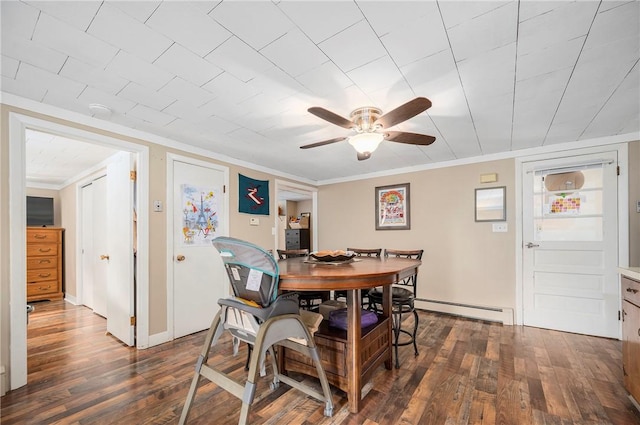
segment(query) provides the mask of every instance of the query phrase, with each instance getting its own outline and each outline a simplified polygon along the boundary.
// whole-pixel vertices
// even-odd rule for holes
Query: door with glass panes
[[[619,305],[619,288],[616,270],[618,255],[617,225],[617,152],[597,154],[523,163],[523,324],[531,326],[615,338],[619,337],[618,309]]]

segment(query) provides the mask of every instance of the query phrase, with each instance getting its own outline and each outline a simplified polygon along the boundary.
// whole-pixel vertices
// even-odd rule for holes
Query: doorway
[[[27,371],[26,322],[26,303],[25,258],[24,254],[26,245],[25,236],[26,217],[25,208],[26,184],[25,171],[26,163],[24,147],[27,129],[49,133],[110,147],[116,150],[130,152],[138,156],[138,180],[137,184],[138,214],[142,217],[147,217],[148,205],[148,171],[149,155],[147,147],[131,143],[83,130],[12,112],[9,116],[9,128],[10,140],[9,144],[10,206],[9,211],[10,247],[9,272],[11,277],[10,284],[10,389],[18,388],[26,384]],[[138,262],[137,291],[137,310],[139,314],[137,348],[145,348],[148,344],[148,261],[146,254],[148,251],[148,223],[144,220],[138,223],[138,251],[146,253]],[[81,212],[76,210],[76,217],[80,217]]]
[[[317,188],[291,182],[276,179],[275,184],[275,194],[274,211],[277,211],[273,230],[274,238],[274,247],[273,252],[275,253],[277,249],[285,249],[285,232],[288,227],[288,222],[291,217],[296,217],[302,214],[310,213],[309,227],[310,243],[310,251],[317,251],[318,247],[317,234],[318,229],[317,224]]]
[[[618,168],[619,153],[615,149],[561,158],[532,160],[523,162],[521,171],[522,193],[522,276],[521,298],[522,324],[532,326],[584,334],[616,338],[620,336],[618,313],[620,300],[617,270],[619,255]]]

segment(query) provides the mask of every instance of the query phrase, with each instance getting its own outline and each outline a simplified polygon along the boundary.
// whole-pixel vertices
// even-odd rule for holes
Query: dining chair
[[[394,342],[396,364],[396,368],[400,367],[398,352],[398,347],[413,344],[415,357],[419,354],[417,346],[416,337],[418,326],[418,315],[414,305],[416,295],[417,281],[417,273],[393,284],[391,289]],[[405,250],[385,249],[385,258],[392,257],[414,259],[421,260],[424,250]],[[383,294],[381,288],[373,288],[369,293],[370,307],[378,313],[382,313],[382,306]],[[414,320],[414,324],[412,332],[402,329],[402,315],[409,313],[413,314]],[[407,334],[410,338],[408,340],[400,342],[400,333]]]
[[[319,311],[319,305],[324,301],[330,298],[330,295],[328,291],[298,291],[299,306],[300,308],[311,311]],[[298,257],[305,257],[310,254],[309,249],[277,249],[278,258],[281,260]]]
[[[328,381],[320,360],[319,353],[312,334],[300,314],[296,292],[278,295],[279,268],[276,260],[266,251],[248,242],[228,237],[217,237],[212,242],[223,261],[234,296],[217,300],[220,307],[205,338],[204,345],[196,362],[196,369],[179,422],[185,425],[202,376],[227,391],[242,401],[239,416],[239,425],[248,424],[249,408],[253,403],[256,391],[258,374],[263,375],[266,353],[270,354],[273,376],[270,387],[275,390],[281,382],[299,390],[325,404],[324,415],[330,417],[333,413],[333,401]],[[219,362],[208,363],[209,353],[226,330],[232,335],[235,355],[241,340],[253,346],[249,371],[244,386],[232,372],[217,367]],[[295,351],[309,358],[309,365],[315,365],[321,389],[279,373],[277,362],[275,358],[274,345],[282,346]]]
[[[371,249],[355,248],[347,248],[347,251],[351,251],[354,252],[356,257],[361,257],[380,258],[382,254],[382,249],[380,248]],[[370,290],[366,288],[361,290],[361,304],[362,308],[369,308],[370,302],[368,294]],[[346,291],[334,291],[334,299],[342,298],[346,299],[347,294]]]

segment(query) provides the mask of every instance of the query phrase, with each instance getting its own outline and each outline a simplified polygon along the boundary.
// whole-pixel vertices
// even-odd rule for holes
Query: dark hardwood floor
[[[640,424],[640,416],[631,403],[622,385],[621,350],[620,341],[525,327],[510,326],[420,311],[419,356],[414,357],[412,347],[401,347],[401,368],[390,371],[380,368],[365,389],[366,395],[360,414],[348,413],[344,392],[334,389],[335,410],[332,418],[322,417],[323,405],[283,384],[275,391],[268,390],[268,376],[260,381],[250,416],[251,424],[570,424]],[[37,303],[28,326],[28,385],[10,392],[1,399],[1,424],[175,424],[178,420],[204,336],[202,332],[145,350],[131,349],[105,334],[106,321],[85,308],[60,301]],[[190,424],[237,424],[240,401],[208,381],[200,386],[190,417]],[[236,358],[231,355],[230,339],[226,337],[210,359],[240,379],[244,375],[245,347]]]

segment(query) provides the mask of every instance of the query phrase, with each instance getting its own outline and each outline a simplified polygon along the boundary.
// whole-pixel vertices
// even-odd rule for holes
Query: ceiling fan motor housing
[[[356,132],[370,132],[375,131],[381,126],[377,125],[374,125],[375,121],[382,115],[382,111],[380,109],[373,107],[361,107],[351,112],[350,116],[351,120],[356,126]]]

